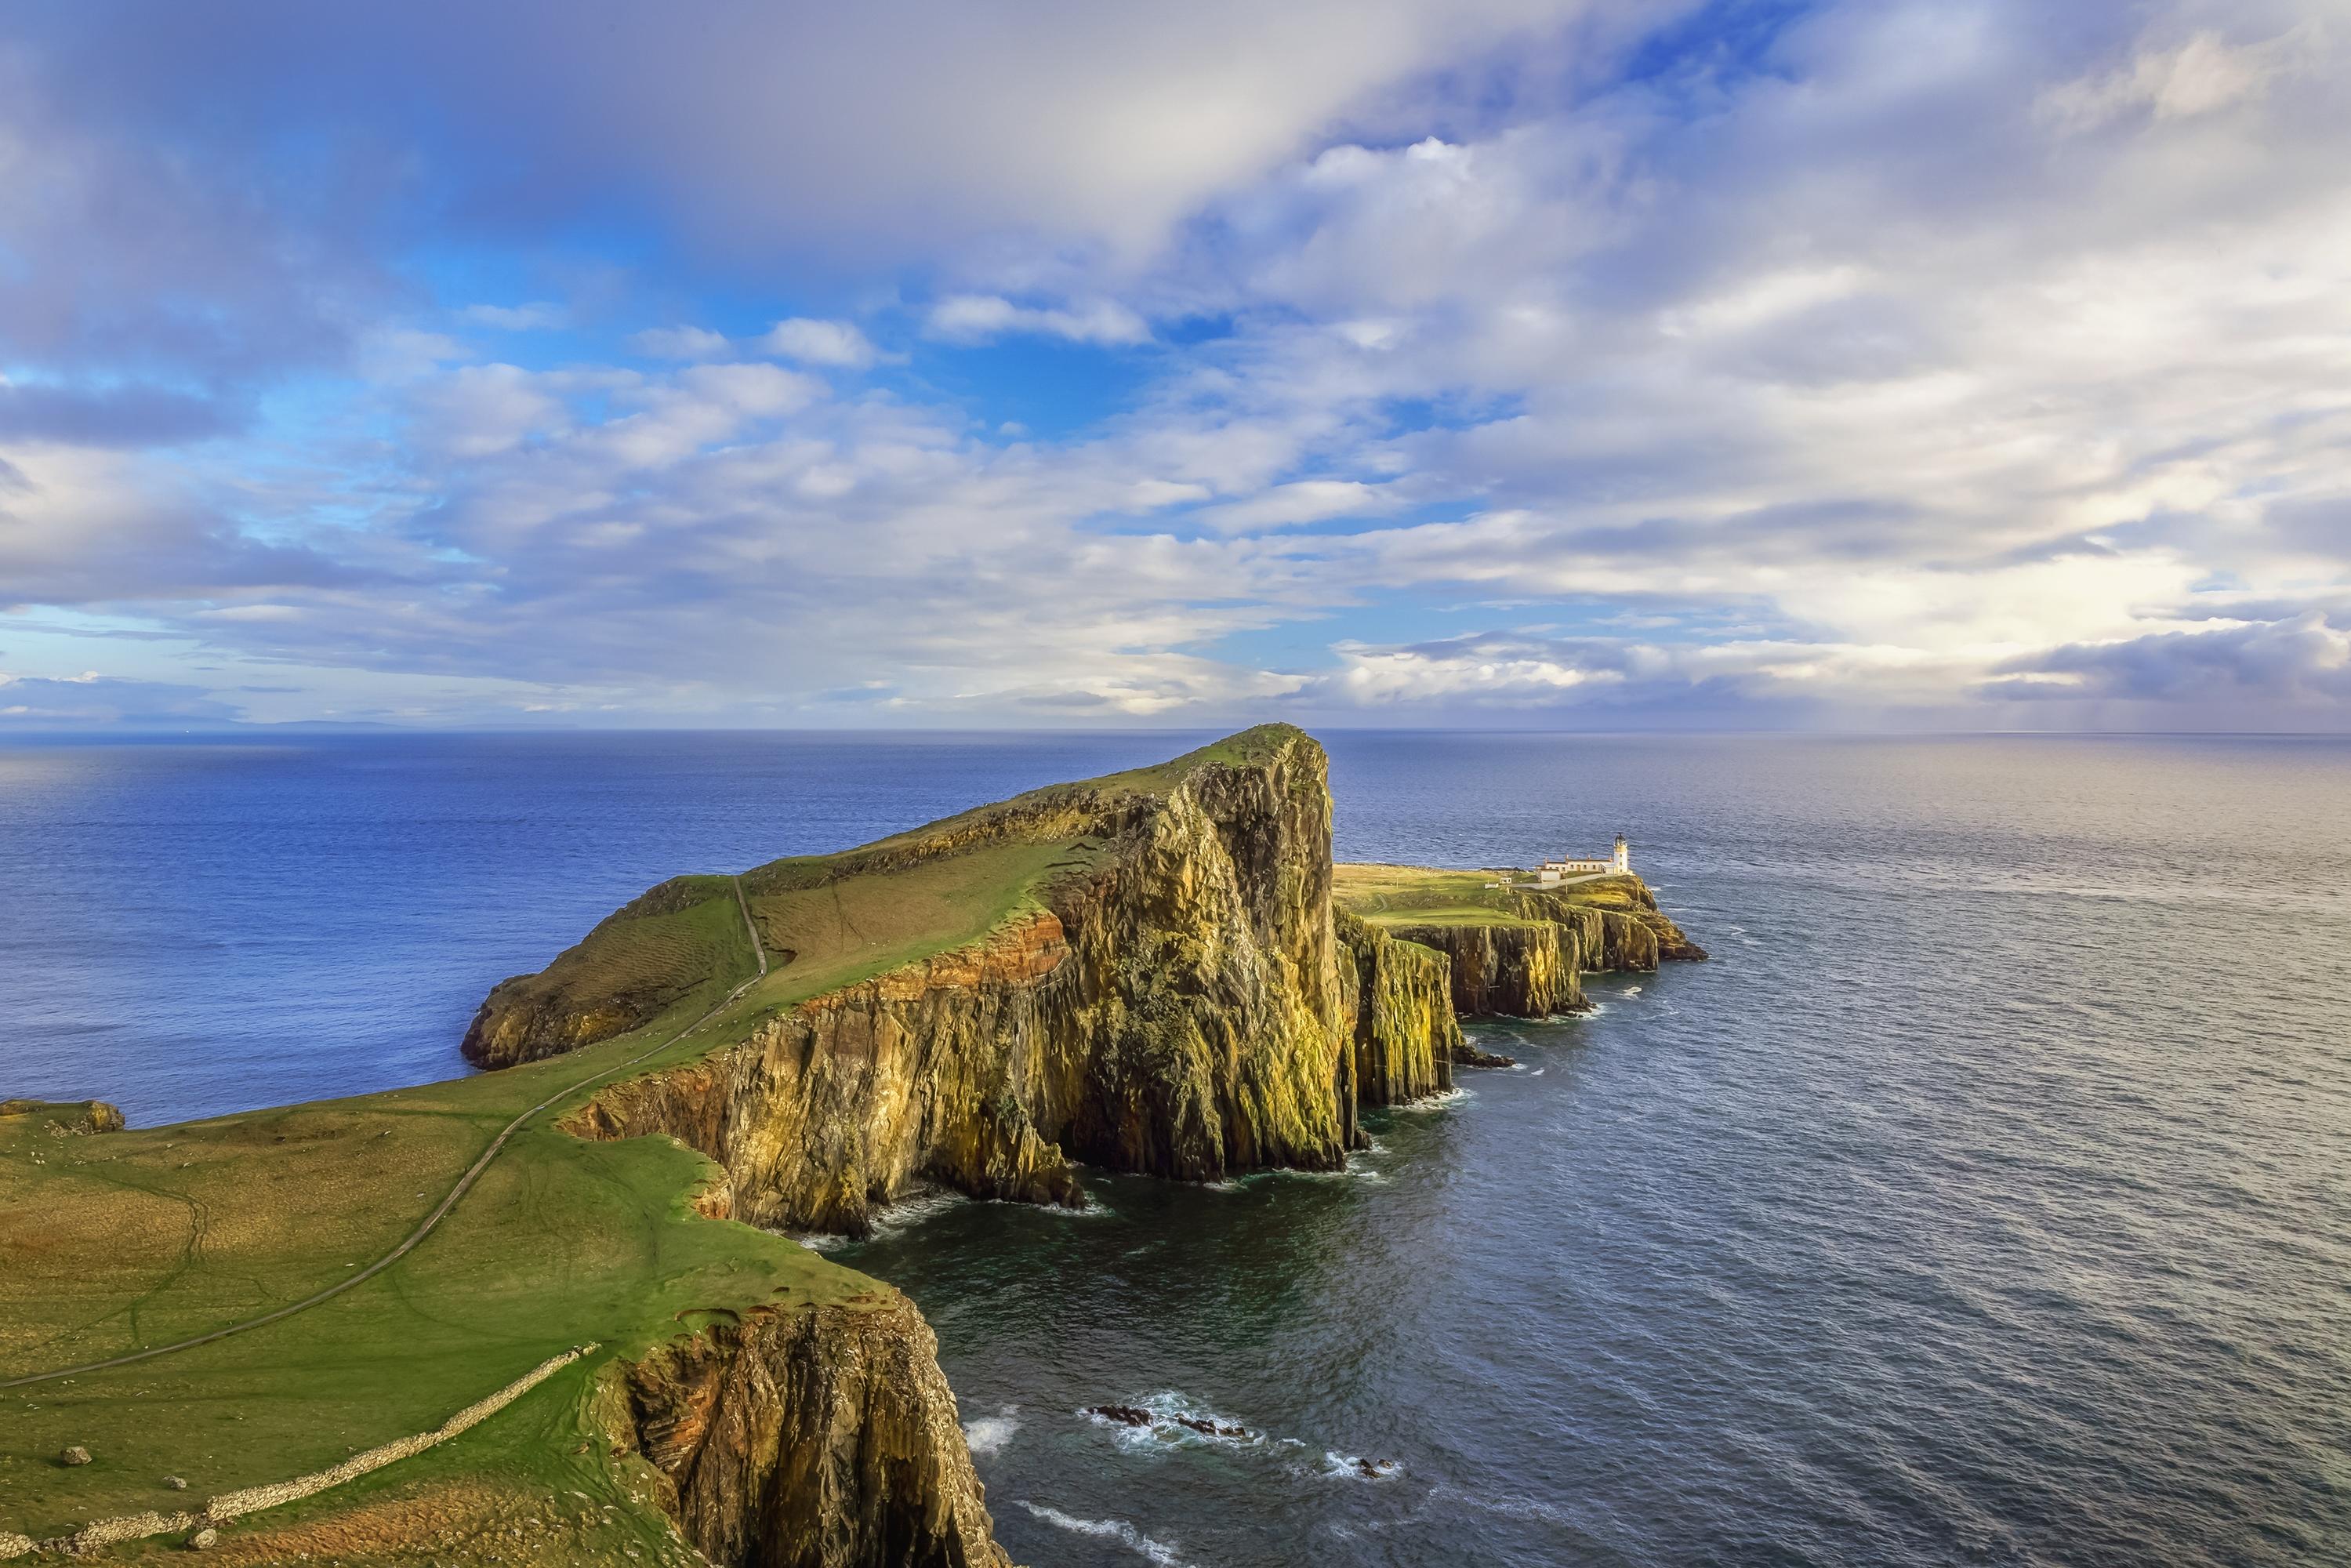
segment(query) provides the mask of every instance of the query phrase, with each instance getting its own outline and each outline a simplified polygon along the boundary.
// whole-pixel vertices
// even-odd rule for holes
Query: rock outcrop
[[[906,1298],[878,1285],[871,1303],[768,1310],[706,1327],[627,1366],[624,1375],[633,1440],[663,1479],[664,1505],[705,1559],[730,1568],[1010,1568],[993,1529],[928,1326]]]
[[[1552,920],[1575,928],[1581,936],[1584,968],[1590,972],[1655,971],[1661,961],[1704,960],[1708,955],[1659,910],[1653,894],[1638,877],[1624,876],[1582,885],[1572,897],[1561,890],[1516,888],[1510,894],[1517,913],[1525,917]]]
[[[1581,1009],[1583,968],[1655,968],[1661,956],[1699,956],[1635,882],[1595,902],[1537,896],[1498,923],[1375,925],[1332,907],[1331,804],[1322,750],[1301,731],[1272,725],[1143,773],[1039,791],[836,856],[774,862],[739,879],[683,878],[653,890],[539,975],[505,982],[486,1001],[465,1040],[469,1058],[494,1066],[573,1049],[643,1023],[735,962],[711,917],[721,896],[741,915],[814,894],[841,908],[846,883],[1027,846],[1061,856],[1004,894],[1011,908],[980,936],[813,990],[785,986],[768,1010],[690,1061],[603,1086],[564,1124],[591,1139],[667,1134],[704,1153],[720,1168],[690,1201],[702,1214],[779,1228],[864,1232],[885,1203],[932,1184],[983,1197],[1079,1205],[1078,1164],[1200,1181],[1276,1166],[1334,1170],[1362,1141],[1356,1113],[1448,1089],[1456,1064],[1509,1065],[1464,1039],[1456,1016],[1540,1016]],[[1003,1564],[929,1333],[910,1303],[879,1287],[842,1306],[766,1309],[679,1337],[624,1369],[629,1426],[684,1535],[712,1562],[726,1565]]]
[[[1343,953],[1341,970],[1347,1013],[1352,1017],[1353,1097],[1363,1106],[1399,1104],[1451,1088],[1451,1066],[1461,1042],[1446,954],[1368,924],[1343,910],[1334,915],[1334,930]]]
[[[1540,1018],[1583,1009],[1581,938],[1576,927],[1548,920],[1528,920],[1521,923],[1395,925],[1388,927],[1392,936],[1440,951],[1448,956],[1453,1006],[1458,1016]]]
[[[57,1134],[77,1135],[120,1132],[126,1125],[122,1112],[110,1103],[96,1100],[78,1102],[56,1103],[23,1099],[0,1100],[0,1118],[37,1118]]]

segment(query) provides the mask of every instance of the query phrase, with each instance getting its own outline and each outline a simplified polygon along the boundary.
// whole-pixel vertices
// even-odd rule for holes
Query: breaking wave
[[[1150,1561],[1165,1568],[1184,1568],[1183,1561],[1175,1546],[1148,1536],[1128,1521],[1118,1520],[1088,1520],[1049,1506],[1020,1499],[1019,1506],[1039,1519],[1065,1531],[1118,1542]]]
[[[968,1450],[975,1456],[991,1456],[1000,1451],[1009,1444],[1021,1425],[1016,1417],[1018,1406],[1007,1406],[996,1416],[977,1418],[965,1424],[963,1428]]]

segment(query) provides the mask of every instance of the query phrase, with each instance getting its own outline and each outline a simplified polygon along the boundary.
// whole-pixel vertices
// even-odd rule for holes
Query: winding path
[[[671,1047],[738,1000],[768,972],[768,961],[738,876],[732,879],[739,908],[754,945],[758,969],[707,1011],[667,1039],[615,1065],[568,1085],[516,1116],[466,1170],[422,1223],[392,1249],[350,1277],[286,1307],[196,1336],[103,1360],[0,1381],[0,1389],[14,1388],[116,1367],[192,1348],[296,1315],[350,1290],[394,1264],[419,1245],[450,1212],[528,1120],[585,1087],[624,1071]]]

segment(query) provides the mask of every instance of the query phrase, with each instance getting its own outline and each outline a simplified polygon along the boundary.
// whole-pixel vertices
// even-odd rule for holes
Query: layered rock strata
[[[1558,890],[1522,888],[1510,891],[1514,909],[1521,917],[1550,920],[1575,928],[1581,938],[1584,969],[1592,972],[1655,971],[1660,961],[1704,960],[1708,955],[1660,911],[1647,885],[1635,877],[1620,877],[1580,889],[1573,898]]]

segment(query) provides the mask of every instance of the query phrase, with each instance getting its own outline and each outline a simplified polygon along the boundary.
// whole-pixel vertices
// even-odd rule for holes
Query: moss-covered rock
[[[1583,1009],[1581,939],[1574,928],[1552,921],[1529,920],[1512,923],[1391,925],[1390,935],[1445,953],[1450,964],[1450,985],[1455,1010],[1459,1016],[1540,1018]]]
[[[1450,960],[1446,954],[1369,925],[1343,910],[1334,915],[1334,929],[1344,956],[1342,967],[1350,979],[1354,1094],[1359,1104],[1374,1106],[1402,1103],[1451,1088],[1451,1066],[1460,1041],[1450,980]]]

